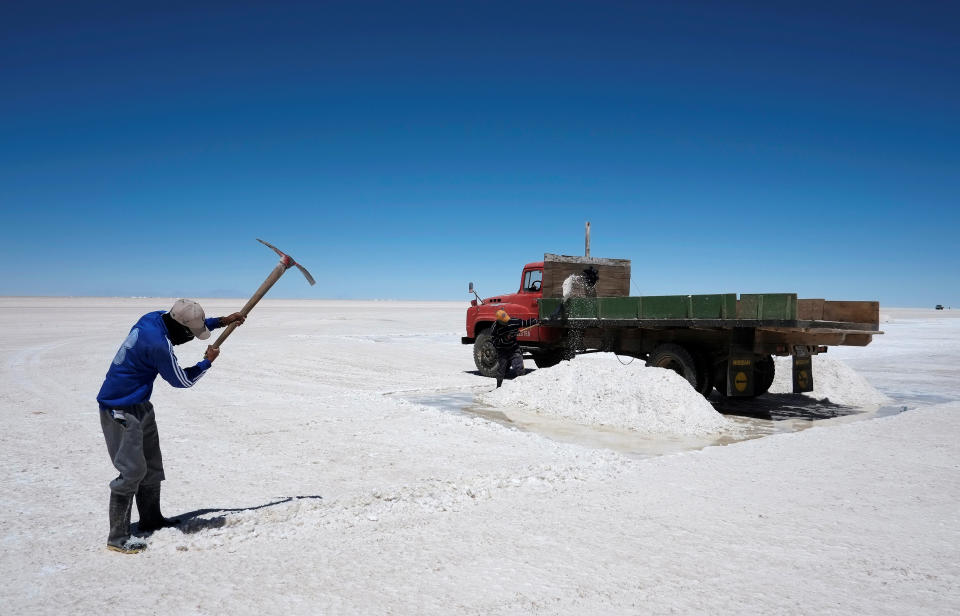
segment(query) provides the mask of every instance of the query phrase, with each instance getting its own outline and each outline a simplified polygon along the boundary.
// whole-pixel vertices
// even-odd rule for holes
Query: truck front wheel
[[[473,354],[476,366],[479,372],[484,376],[494,378],[498,375],[499,369],[499,356],[496,349],[493,344],[492,337],[489,330],[484,330],[477,335],[474,343]]]

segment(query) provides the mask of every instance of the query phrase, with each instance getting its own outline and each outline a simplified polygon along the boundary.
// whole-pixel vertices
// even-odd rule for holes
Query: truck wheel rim
[[[481,356],[482,360],[485,365],[493,365],[497,360],[496,354],[491,345],[487,345],[482,349]]]

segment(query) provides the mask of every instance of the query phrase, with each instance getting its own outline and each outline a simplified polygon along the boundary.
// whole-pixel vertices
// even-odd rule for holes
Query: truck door
[[[529,309],[529,313],[522,318],[536,318],[539,313],[538,301],[542,296],[542,289],[543,269],[528,269],[523,271],[520,293],[520,301],[524,307]],[[522,341],[540,341],[540,328],[536,327],[521,334],[517,337]]]

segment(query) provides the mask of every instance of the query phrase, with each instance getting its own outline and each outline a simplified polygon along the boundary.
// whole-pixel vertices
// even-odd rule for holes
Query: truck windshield
[[[542,282],[542,270],[536,269],[538,270],[528,270],[524,273],[522,289],[521,290],[525,292],[538,292],[541,290]]]

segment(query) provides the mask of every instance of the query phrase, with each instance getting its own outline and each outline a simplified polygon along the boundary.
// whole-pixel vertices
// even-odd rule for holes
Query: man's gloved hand
[[[221,325],[226,326],[232,323],[236,322],[238,326],[244,324],[246,317],[238,312],[236,312],[228,316],[220,317]]]
[[[208,346],[206,351],[204,355],[204,358],[212,363],[219,355],[220,350],[216,347]]]

